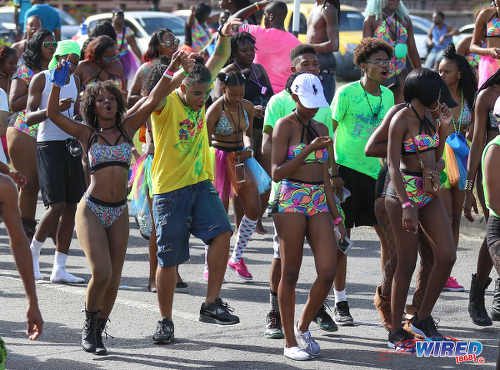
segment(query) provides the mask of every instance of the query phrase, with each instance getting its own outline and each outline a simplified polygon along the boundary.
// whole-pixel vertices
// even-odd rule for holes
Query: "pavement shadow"
[[[16,353],[7,354],[6,369],[13,370],[69,370],[67,369],[76,370],[88,370],[103,369],[105,368],[93,362],[86,362],[57,358],[51,358],[44,360],[42,360],[36,356],[23,355]]]

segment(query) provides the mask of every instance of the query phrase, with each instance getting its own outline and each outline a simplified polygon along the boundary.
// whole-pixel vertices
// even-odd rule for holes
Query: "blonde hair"
[[[374,15],[377,20],[382,18],[383,9],[387,6],[387,0],[367,0],[367,4],[363,15],[367,18]],[[409,14],[408,10],[401,0],[398,8],[396,11],[396,15],[401,19],[406,18]]]

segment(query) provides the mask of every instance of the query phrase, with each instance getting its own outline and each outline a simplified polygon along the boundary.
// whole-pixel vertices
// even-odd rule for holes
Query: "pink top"
[[[256,25],[244,24],[240,27],[240,31],[244,31],[249,33],[255,37],[256,41],[256,56],[254,62],[263,65],[269,77],[274,93],[278,93],[285,88],[286,82],[291,73],[291,67],[290,54],[291,50],[301,43],[294,35],[288,32],[274,28],[264,28]]]

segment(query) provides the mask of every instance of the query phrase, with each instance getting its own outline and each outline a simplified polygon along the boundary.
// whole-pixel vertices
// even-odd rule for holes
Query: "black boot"
[[[472,274],[471,286],[470,290],[469,299],[468,311],[473,323],[479,326],[491,326],[492,322],[486,311],[484,300],[485,291],[488,286],[491,282],[491,278],[488,278],[488,282],[481,287],[478,281],[476,274]]]
[[[491,319],[494,321],[500,321],[500,278],[497,278],[495,284],[495,288],[492,305],[491,315]]]
[[[84,351],[88,352],[92,352],[92,353],[96,351],[96,340],[97,318],[98,312],[90,312],[85,310],[86,317],[82,331],[81,345]]]
[[[96,355],[105,355],[107,354],[107,350],[104,345],[102,336],[105,331],[106,326],[108,319],[100,318],[97,319],[96,330],[96,347],[95,351]]]

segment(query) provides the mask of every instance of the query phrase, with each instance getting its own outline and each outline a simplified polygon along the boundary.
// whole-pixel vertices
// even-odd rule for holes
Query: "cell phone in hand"
[[[349,250],[351,249],[354,244],[346,235],[344,238],[344,239],[339,240],[338,243],[338,248],[343,254],[347,255]]]

